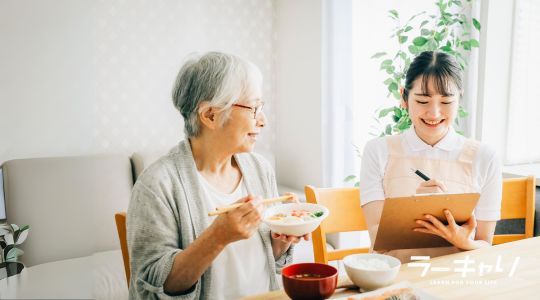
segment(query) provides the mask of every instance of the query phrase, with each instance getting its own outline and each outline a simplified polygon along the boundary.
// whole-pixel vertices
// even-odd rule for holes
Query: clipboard
[[[445,209],[449,209],[458,225],[465,223],[471,216],[480,196],[480,193],[465,193],[461,194],[421,194],[408,197],[388,198],[385,200],[383,210],[376,237],[373,249],[378,250],[410,249],[421,248],[446,247],[453,245],[444,239],[435,235],[412,231],[412,228],[420,227],[414,220],[421,219],[426,220],[423,214],[430,214],[434,216],[445,224],[447,224],[443,211]]]

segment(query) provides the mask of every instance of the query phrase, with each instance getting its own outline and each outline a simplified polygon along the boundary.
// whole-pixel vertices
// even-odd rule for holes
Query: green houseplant
[[[389,17],[395,21],[396,25],[391,36],[399,45],[399,50],[395,53],[378,52],[374,54],[372,58],[381,60],[379,69],[389,75],[383,83],[387,88],[388,92],[387,97],[397,100],[396,105],[381,109],[378,114],[378,118],[382,119],[391,113],[391,123],[386,125],[381,135],[389,135],[402,132],[410,127],[411,123],[407,111],[399,105],[400,98],[399,87],[404,86],[406,70],[416,55],[424,51],[443,51],[454,56],[464,72],[468,64],[469,54],[473,48],[479,47],[479,41],[473,37],[473,30],[480,31],[481,25],[479,21],[467,15],[464,11],[470,11],[472,0],[438,0],[435,4],[439,14],[428,15],[424,12],[417,13],[403,23],[400,19],[399,13],[395,10],[389,10]],[[467,117],[467,112],[460,106],[457,121],[459,125],[459,118]]]
[[[5,268],[5,272],[0,272],[1,276],[10,276],[15,275],[21,272],[24,266],[18,259],[24,252],[19,247],[27,238],[29,231],[29,225],[19,226],[15,224],[2,224],[0,227],[0,252],[1,256],[0,265],[0,270]]]
[[[379,52],[375,53],[371,58],[380,60],[380,71],[388,76],[383,82],[388,92],[386,97],[396,100],[395,105],[380,109],[377,113],[377,120],[384,123],[390,116],[390,121],[384,125],[380,136],[396,134],[408,129],[411,125],[408,111],[400,106],[401,96],[399,90],[404,85],[406,72],[415,56],[424,51],[443,51],[455,57],[464,72],[467,68],[470,52],[475,48],[479,47],[479,41],[474,38],[474,33],[480,31],[481,25],[479,21],[465,13],[471,11],[474,0],[436,0],[435,4],[437,13],[429,15],[424,11],[414,15],[405,22],[401,20],[399,12],[394,9],[390,10],[388,16],[397,24],[392,32],[391,38],[398,44],[399,48],[395,53]],[[460,105],[455,125],[459,125],[459,119],[467,117],[468,113]],[[346,176],[345,181],[354,181],[358,177],[354,175]],[[357,181],[354,186],[359,186]]]

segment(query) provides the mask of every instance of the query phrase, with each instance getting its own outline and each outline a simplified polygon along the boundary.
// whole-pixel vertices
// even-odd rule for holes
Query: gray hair
[[[225,113],[221,125],[229,118],[230,112],[230,107],[244,95],[256,88],[259,88],[262,83],[262,75],[259,69],[253,64],[239,57],[233,55],[217,52],[210,52],[201,56],[188,59],[180,70],[175,83],[172,93],[172,99],[175,106],[184,118],[184,131],[188,137],[195,137],[200,134],[199,109],[201,103],[208,102],[210,106],[218,108]]]

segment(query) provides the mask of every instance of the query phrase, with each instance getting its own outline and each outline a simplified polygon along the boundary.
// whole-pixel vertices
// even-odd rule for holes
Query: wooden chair
[[[503,181],[502,195],[501,212],[501,220],[512,219],[525,219],[525,230],[524,234],[506,234],[494,235],[493,242],[494,245],[533,237],[535,205],[535,177],[531,176],[524,178],[505,178]]]
[[[126,226],[126,212],[120,212],[115,214],[116,225],[120,242],[121,250],[123,258],[124,266],[126,277],[128,288],[130,283],[130,267],[129,254],[127,245]]]
[[[366,222],[360,204],[360,194],[358,188],[317,188],[307,185],[305,188],[306,202],[324,205],[330,210],[330,214],[312,234],[312,239],[315,262],[327,264],[330,261],[343,259],[347,255],[359,253],[368,253],[369,248],[361,248],[343,249],[328,251],[326,245],[326,234],[331,233],[358,231],[367,230]]]

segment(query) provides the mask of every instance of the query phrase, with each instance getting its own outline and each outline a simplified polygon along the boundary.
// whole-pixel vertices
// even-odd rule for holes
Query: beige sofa
[[[127,299],[127,289],[117,233],[114,221],[114,213],[127,210],[133,184],[139,174],[150,164],[166,151],[147,153],[136,153],[129,157],[125,155],[103,155],[51,158],[38,158],[9,160],[2,165],[4,180],[7,215],[9,223],[29,224],[31,228],[28,238],[21,247],[25,252],[21,259],[29,270],[39,270],[44,273],[54,270],[37,295],[46,298],[64,298]],[[314,261],[310,242],[303,242],[296,248],[294,262]],[[24,286],[20,286],[20,291],[5,295],[15,297],[33,298],[33,294],[28,294]],[[67,280],[73,282],[71,287],[65,285]]]
[[[112,299],[127,299],[127,291],[117,233],[114,221],[114,213],[127,210],[132,187],[135,179],[147,165],[157,159],[162,153],[138,153],[130,157],[126,155],[101,155],[70,157],[19,159],[8,161],[2,164],[7,217],[10,223],[31,225],[29,236],[22,246],[24,254],[20,259],[29,270],[52,270],[51,278],[43,278],[43,282],[57,276],[58,280],[49,282],[38,296],[49,297]],[[55,284],[63,285],[66,279],[72,280],[77,289],[70,293],[68,286],[51,287]],[[28,297],[32,298],[33,294],[26,293],[23,286],[21,290],[5,295]],[[35,272],[27,272],[35,276]],[[75,270],[83,268],[87,270]]]

